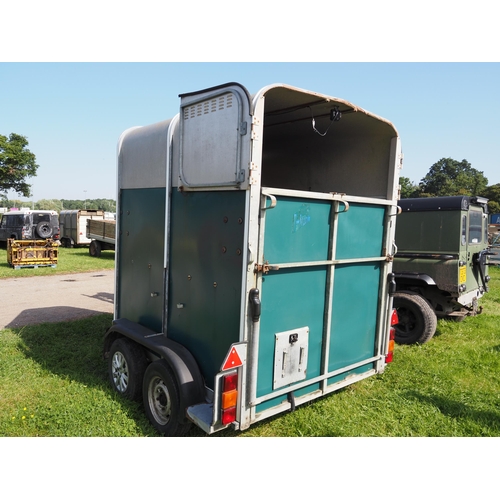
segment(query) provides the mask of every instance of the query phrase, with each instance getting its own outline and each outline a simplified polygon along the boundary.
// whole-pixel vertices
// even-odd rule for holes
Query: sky
[[[498,153],[500,102],[500,63],[342,62],[301,63],[293,62],[166,62],[140,63],[2,62],[0,66],[0,95],[5,96],[0,112],[0,134],[7,136],[13,132],[26,136],[39,165],[37,176],[28,180],[32,185],[32,200],[116,198],[116,148],[119,135],[129,127],[155,123],[175,116],[179,110],[179,94],[198,90],[230,81],[241,83],[253,94],[268,84],[283,83],[347,100],[392,122],[400,134],[404,158],[402,175],[417,183],[427,174],[431,166],[441,158],[465,159],[487,177],[489,185],[500,183],[500,161]],[[9,199],[27,200],[9,191]]]

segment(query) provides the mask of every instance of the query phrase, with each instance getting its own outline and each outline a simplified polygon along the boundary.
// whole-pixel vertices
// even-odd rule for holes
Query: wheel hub
[[[122,393],[125,392],[128,386],[129,375],[128,366],[126,362],[125,358],[122,353],[116,352],[113,357],[112,364],[112,374],[114,383],[117,390]]]
[[[151,382],[149,386],[148,396],[152,413],[156,421],[162,425],[167,424],[170,419],[171,413],[171,402],[168,389],[163,380],[156,376]]]

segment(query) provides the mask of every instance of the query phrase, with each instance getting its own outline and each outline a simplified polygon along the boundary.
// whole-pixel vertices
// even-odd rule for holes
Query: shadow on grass
[[[78,382],[88,387],[97,388],[103,392],[105,397],[118,402],[121,406],[136,423],[137,427],[143,435],[152,436],[157,435],[145,416],[141,403],[130,401],[121,397],[112,389],[108,380],[107,363],[103,356],[103,342],[105,333],[112,321],[112,314],[99,314],[95,316],[68,322],[38,324],[25,326],[14,331],[19,337],[18,349],[28,358],[34,361],[45,371],[60,378],[67,379]]]
[[[485,411],[477,410],[466,404],[440,396],[434,395],[424,395],[414,391],[405,394],[409,397],[420,402],[429,404],[437,408],[442,414],[455,419],[470,420],[474,422],[482,427],[491,431],[491,433],[498,434],[500,431],[500,412],[496,411]]]
[[[54,306],[35,309],[25,309],[4,327],[16,329],[27,325],[34,326],[44,323],[48,323],[52,324],[64,321],[73,321],[103,314],[103,311],[93,310],[68,306]],[[85,296],[103,301],[107,303],[113,303],[113,294],[103,292],[91,296],[87,295]]]

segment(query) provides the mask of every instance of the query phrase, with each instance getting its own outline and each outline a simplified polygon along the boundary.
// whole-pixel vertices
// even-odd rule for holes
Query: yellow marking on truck
[[[459,283],[461,284],[466,282],[466,268],[467,267],[463,266],[459,268]]]

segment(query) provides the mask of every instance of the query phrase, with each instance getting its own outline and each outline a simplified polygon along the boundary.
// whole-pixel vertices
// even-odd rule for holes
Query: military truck
[[[438,317],[461,320],[468,316],[473,316],[483,311],[478,301],[488,290],[488,260],[490,255],[488,239],[488,199],[476,196],[453,196],[428,198],[400,199],[401,214],[397,216],[396,231],[396,253],[393,267],[396,284],[394,304],[398,312],[399,323],[396,327],[396,342],[402,344],[425,343],[432,338],[436,330]]]
[[[383,371],[393,356],[395,316],[390,293],[401,152],[399,135],[391,123],[345,100],[283,84],[272,84],[252,95],[239,83],[231,83],[181,95],[179,115],[165,121],[124,131],[118,143],[118,200],[115,267],[116,271],[114,320],[105,337],[104,354],[108,361],[110,384],[125,397],[142,400],[147,416],[159,433],[169,436],[183,435],[191,423],[210,434],[229,427],[238,431]]]

